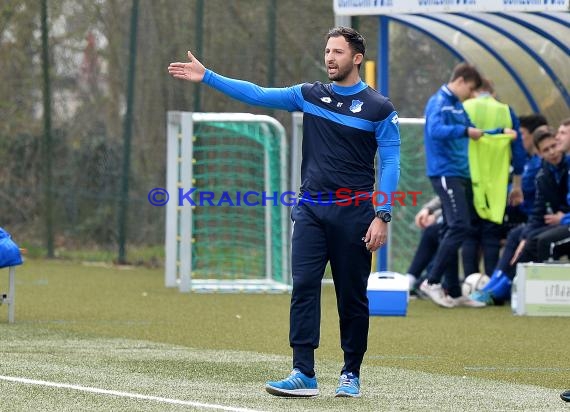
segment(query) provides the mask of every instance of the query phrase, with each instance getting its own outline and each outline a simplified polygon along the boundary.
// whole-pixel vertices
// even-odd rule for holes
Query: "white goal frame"
[[[167,111],[167,191],[172,199],[166,204],[165,263],[165,287],[178,287],[181,292],[287,292],[291,290],[290,258],[289,207],[282,205],[277,209],[281,215],[281,246],[282,275],[286,282],[279,282],[273,279],[271,233],[272,235],[271,212],[277,208],[265,207],[265,277],[261,279],[233,279],[229,280],[213,279],[195,279],[192,275],[192,223],[193,207],[189,205],[178,206],[178,199],[173,197],[177,196],[179,187],[188,190],[193,187],[193,158],[194,124],[202,122],[237,122],[260,123],[263,128],[273,129],[280,142],[280,190],[282,194],[288,190],[287,177],[287,141],[284,127],[275,119],[269,116],[244,113],[201,113],[174,111]],[[264,178],[265,190],[269,192],[269,156],[264,149]]]

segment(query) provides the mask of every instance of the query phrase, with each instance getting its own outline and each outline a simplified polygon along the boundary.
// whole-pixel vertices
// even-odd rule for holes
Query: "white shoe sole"
[[[361,395],[360,393],[356,394],[351,394],[344,392],[340,392],[335,394],[335,397],[342,397],[357,398],[361,397]]]
[[[452,302],[442,298],[438,294],[432,293],[431,289],[426,288],[422,288],[423,284],[420,288],[421,292],[428,298],[433,302],[439,306],[446,308],[454,308],[456,305]]]
[[[266,385],[265,390],[270,394],[275,396],[292,397],[314,397],[319,395],[319,389],[298,389],[290,390],[278,388],[268,385]]]
[[[471,301],[467,302],[463,301],[465,302],[456,302],[456,307],[460,307],[479,308],[483,308],[487,306],[485,303],[477,301]]]

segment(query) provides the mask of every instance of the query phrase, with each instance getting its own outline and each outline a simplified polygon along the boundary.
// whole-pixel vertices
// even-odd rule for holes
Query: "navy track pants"
[[[293,207],[291,217],[294,223],[292,238],[292,271],[293,287],[290,312],[290,344],[293,349],[293,367],[309,375],[314,374],[314,350],[319,346],[321,310],[321,284],[327,262],[330,262],[335,289],[340,325],[340,337],[345,363],[342,371],[358,374],[366,348],[369,324],[369,311],[366,290],[371,268],[371,255],[362,240],[375,216],[374,208],[371,201],[363,201],[359,205],[341,206],[337,204],[326,205],[303,202]]]

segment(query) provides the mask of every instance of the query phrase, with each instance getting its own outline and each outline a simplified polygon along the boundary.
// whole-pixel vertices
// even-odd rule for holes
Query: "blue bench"
[[[0,268],[8,268],[9,278],[8,293],[0,293],[0,305],[4,303],[8,304],[8,323],[14,323],[15,303],[15,266],[23,264],[22,253],[26,251],[18,247],[11,238],[10,234],[2,228],[0,228]]]

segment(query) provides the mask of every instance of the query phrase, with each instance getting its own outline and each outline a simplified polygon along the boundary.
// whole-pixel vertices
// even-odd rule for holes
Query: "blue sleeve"
[[[570,207],[570,155],[566,155],[566,162],[569,166],[568,176],[567,183],[568,187],[567,188],[566,202]],[[560,224],[563,225],[570,225],[570,213],[566,213],[562,218]]]
[[[493,129],[489,129],[483,130],[484,133],[490,135],[502,134],[503,132],[503,128],[497,128]]]
[[[381,206],[376,207],[376,210],[391,211],[392,203],[391,194],[395,193],[397,189],[400,173],[400,134],[397,113],[394,111],[384,120],[378,123],[376,129],[376,138],[378,145],[378,151],[380,159],[381,175],[379,189],[382,193],[390,194],[387,197],[388,201]]]
[[[446,124],[445,117],[443,113],[443,103],[439,98],[434,98],[429,101],[425,111],[426,125],[426,130],[430,137],[434,139],[452,139],[467,138],[466,128],[472,125],[467,116],[467,124]]]
[[[534,196],[536,189],[536,177],[542,166],[542,159],[536,154],[526,161],[525,168],[523,172],[522,180],[523,192],[526,199],[528,192],[529,196],[535,197]]]
[[[521,207],[524,213],[528,216],[531,214],[534,203],[535,197],[536,188],[535,183],[536,177],[541,167],[542,159],[538,155],[534,155],[529,159],[528,159],[523,170],[522,179],[522,188],[524,199],[523,203]]]
[[[516,139],[511,142],[512,162],[513,170],[513,174],[518,175],[522,175],[527,156],[527,154],[522,141],[522,136],[520,132],[520,121],[510,106],[509,108],[511,116],[512,125],[512,129],[516,131],[517,134]]]
[[[302,110],[303,103],[303,99],[301,91],[301,85],[297,85],[285,88],[264,88],[256,85],[250,82],[225,77],[207,69],[202,82],[215,89],[235,99],[248,104],[275,109],[280,109],[290,111]]]
[[[535,182],[535,199],[530,214],[529,214],[527,223],[524,228],[522,234],[522,238],[526,239],[531,232],[545,225],[544,220],[544,216],[546,213],[546,203],[547,201],[544,194],[545,190],[544,173],[538,173]]]

